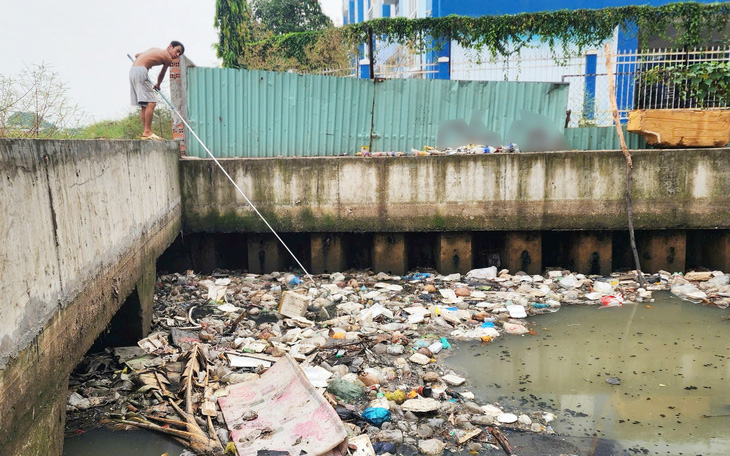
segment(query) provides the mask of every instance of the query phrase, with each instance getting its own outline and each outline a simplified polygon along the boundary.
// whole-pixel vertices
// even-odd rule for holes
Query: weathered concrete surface
[[[612,232],[578,232],[573,234],[571,243],[569,247],[570,269],[577,272],[585,274],[594,274],[609,275],[612,271]]]
[[[180,207],[178,153],[173,143],[146,143],[135,141],[56,141],[0,140],[0,167],[4,177],[0,182],[0,230],[5,236],[0,248],[0,297],[0,401],[2,424],[0,428],[0,448],[8,455],[60,455],[67,378],[70,371],[104,328],[136,285],[140,297],[148,295],[155,260],[173,240],[180,227]]]
[[[408,259],[404,233],[378,233],[374,235],[373,246],[373,255],[372,264],[374,270],[402,276],[407,270]]]
[[[436,267],[441,273],[445,274],[458,273],[465,274],[471,270],[473,265],[472,256],[472,237],[471,233],[440,233],[438,243],[438,250]]]
[[[253,234],[247,239],[248,247],[248,271],[254,273],[265,273],[275,271],[280,271],[284,265],[284,256],[286,253],[281,246],[280,242],[274,236],[260,235]]]
[[[646,232],[637,234],[637,251],[639,255],[643,271],[654,273],[661,270],[672,271],[684,271],[685,267],[686,253],[686,234],[682,231],[669,230],[669,231]]]
[[[625,160],[619,151],[567,152],[385,158],[328,157],[263,159],[221,159],[225,169],[277,230],[295,232],[381,232],[514,230],[529,231],[552,230],[626,230],[625,194]],[[730,148],[710,149],[633,151],[634,171],[632,192],[635,228],[639,230],[670,229],[729,228],[730,222]],[[189,230],[200,232],[263,232],[267,229],[211,160],[187,159],[181,162],[184,223]]]
[[[523,271],[531,275],[542,273],[542,237],[540,232],[511,232],[506,234],[505,241],[501,254],[503,261],[503,266],[512,271]]]
[[[325,273],[332,273],[342,271],[346,269],[345,264],[343,240],[341,235],[333,233],[317,233],[311,235],[311,241],[310,245],[311,253],[311,272],[316,274]]]
[[[730,232],[726,231],[722,232],[714,232],[709,234],[703,245],[703,253],[707,267],[718,270],[726,271],[730,270]]]

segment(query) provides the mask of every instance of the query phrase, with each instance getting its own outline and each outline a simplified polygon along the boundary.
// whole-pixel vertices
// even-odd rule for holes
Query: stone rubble
[[[192,273],[163,275],[158,279],[153,332],[135,347],[122,347],[86,357],[71,376],[67,408],[70,415],[101,406],[109,419],[126,422],[141,417],[180,417],[165,399],[175,395],[183,383],[185,354],[198,345],[207,363],[207,387],[194,391],[195,419],[203,430],[209,416],[223,447],[228,443],[225,423],[215,401],[227,394],[227,386],[256,378],[286,352],[298,361],[312,385],[322,392],[344,422],[359,454],[380,454],[404,446],[430,456],[448,451],[500,448],[489,427],[549,434],[554,414],[538,410],[507,410],[469,392],[469,374],[448,369],[441,362],[456,340],[479,340],[486,344],[496,337],[531,336],[530,316],[559,310],[562,305],[610,306],[652,301],[652,291],[667,290],[684,299],[725,308],[730,304],[730,275],[718,271],[672,274],[664,271],[647,277],[644,287],[639,286],[635,272],[615,273],[609,277],[589,276],[556,269],[535,276],[489,267],[446,276],[421,272],[400,277],[359,271],[316,276],[317,287],[292,274],[276,272],[262,275],[218,271],[209,277]]]

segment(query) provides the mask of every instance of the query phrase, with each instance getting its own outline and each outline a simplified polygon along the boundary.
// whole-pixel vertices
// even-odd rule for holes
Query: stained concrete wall
[[[144,288],[156,259],[173,240],[180,227],[180,198],[177,148],[174,143],[127,141],[60,141],[0,140],[0,231],[4,236],[0,248],[0,407],[3,416],[0,428],[0,446],[5,454],[60,454],[68,374],[137,284]]]
[[[366,231],[381,232],[501,230],[535,231],[544,230],[621,230],[626,228],[625,191],[625,161],[620,151],[578,151],[570,152],[383,158],[328,157],[261,159],[222,159],[221,163],[241,188],[277,230],[295,232],[333,232]],[[634,172],[632,192],[636,230],[722,228],[730,226],[730,149],[710,149],[633,151]],[[268,231],[263,224],[211,160],[189,159],[181,161],[184,225],[192,231],[219,232]]]

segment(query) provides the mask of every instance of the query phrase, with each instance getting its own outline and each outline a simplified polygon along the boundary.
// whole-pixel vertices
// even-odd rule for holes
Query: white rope
[[[240,188],[222,166],[220,163],[194,131],[183,117],[166,98],[159,89],[155,89],[150,80],[148,78],[147,82],[152,85],[153,89],[158,94],[180,119],[213,160],[236,189],[266,225],[288,252],[307,276],[311,280],[315,287],[319,288],[313,278],[303,265],[278,234],[263,216]],[[132,58],[128,53],[128,57],[134,62]]]

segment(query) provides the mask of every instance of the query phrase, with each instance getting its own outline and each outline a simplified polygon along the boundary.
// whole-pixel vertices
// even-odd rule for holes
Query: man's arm
[[[164,79],[166,71],[169,65],[170,64],[165,63],[162,68],[159,74],[157,83],[154,87],[155,90],[160,90],[160,86]]]

